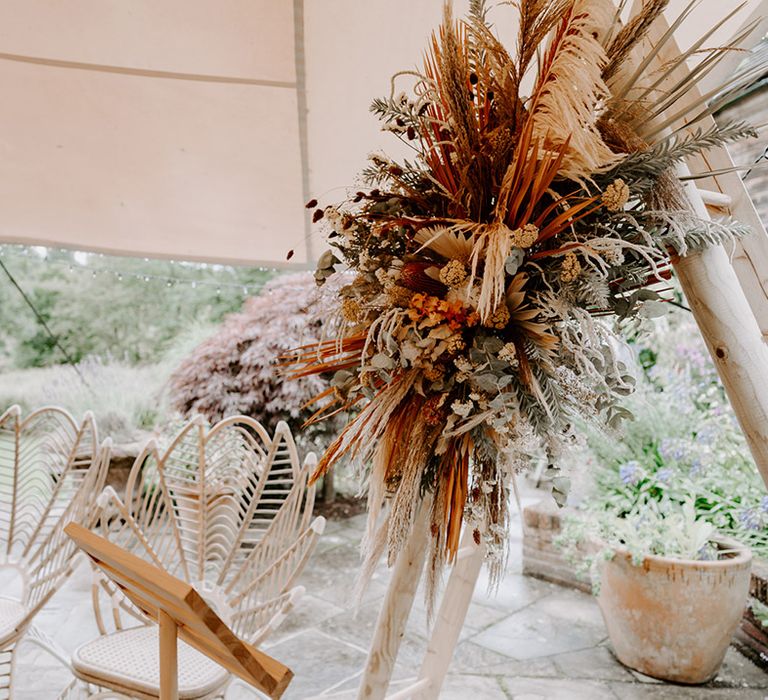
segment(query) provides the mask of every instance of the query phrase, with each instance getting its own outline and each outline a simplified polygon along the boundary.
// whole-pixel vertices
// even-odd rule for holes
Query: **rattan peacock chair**
[[[256,421],[238,415],[209,428],[199,418],[187,424],[164,451],[151,443],[135,461],[128,479],[124,501],[109,488],[104,491],[99,532],[119,546],[192,584],[240,638],[254,645],[261,644],[289,612],[304,589],[294,585],[326,524],[322,517],[312,519],[315,487],[307,487],[308,477],[317,460],[310,454],[302,466],[288,425],[280,422],[273,437]],[[115,697],[114,690],[128,697],[157,698],[159,692],[158,631],[102,577],[96,577],[93,591],[95,613],[102,636],[77,648],[71,661],[78,680],[63,697]],[[230,674],[182,642],[179,646],[179,694],[182,699],[222,697],[231,680]]]
[[[93,416],[87,413],[80,425],[64,410],[52,407],[41,408],[24,418],[18,406],[13,406],[0,416],[0,574],[3,578],[0,600],[0,698],[12,698],[15,662],[19,645],[24,640],[35,642],[55,655],[60,655],[44,634],[32,626],[33,618],[57,590],[72,571],[72,562],[76,549],[62,529],[71,520],[90,527],[96,516],[96,499],[102,487],[109,459],[109,444],[99,445]]]

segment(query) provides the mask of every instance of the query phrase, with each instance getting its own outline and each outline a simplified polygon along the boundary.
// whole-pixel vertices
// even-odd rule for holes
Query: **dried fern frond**
[[[634,195],[643,197],[654,185],[656,180],[667,170],[682,162],[691,155],[704,152],[739,140],[756,137],[757,133],[752,125],[741,122],[737,122],[722,126],[713,126],[708,129],[697,129],[684,134],[673,134],[655,144],[650,148],[629,155],[614,168],[603,176],[600,181],[604,180],[606,184],[619,177],[628,183]]]

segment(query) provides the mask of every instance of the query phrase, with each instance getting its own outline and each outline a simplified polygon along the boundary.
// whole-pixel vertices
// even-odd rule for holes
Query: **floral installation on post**
[[[297,377],[335,371],[331,387],[317,395],[315,421],[355,407],[359,412],[320,459],[318,476],[346,454],[364,468],[369,508],[365,573],[385,550],[391,564],[411,534],[419,507],[428,507],[431,542],[430,591],[445,563],[456,556],[463,521],[486,546],[494,581],[503,569],[511,474],[528,466],[530,455],[542,449],[552,464],[573,439],[573,417],[579,416],[614,425],[627,415],[619,401],[632,391],[633,380],[620,358],[620,336],[600,316],[622,320],[658,314],[674,258],[747,233],[739,223],[699,219],[689,206],[675,168],[689,156],[756,133],[747,124],[695,128],[715,108],[704,100],[688,99],[686,132],[671,130],[682,114],[678,101],[726,50],[705,51],[704,68],[680,81],[674,75],[685,68],[686,54],[655,72],[643,69],[671,34],[653,49],[643,40],[667,0],[646,1],[638,16],[622,27],[612,0],[520,0],[515,4],[520,31],[512,53],[496,37],[482,1],[477,0],[466,20],[455,22],[447,5],[443,24],[432,38],[422,72],[408,71],[393,77],[391,95],[371,105],[382,126],[411,148],[414,157],[397,162],[380,153],[371,155],[363,187],[342,204],[321,208],[312,200],[313,221],[327,223],[331,248],[319,261],[316,277],[319,284],[347,265],[356,275],[340,292],[340,333],[289,358]],[[412,82],[409,92],[398,92],[397,84]]]

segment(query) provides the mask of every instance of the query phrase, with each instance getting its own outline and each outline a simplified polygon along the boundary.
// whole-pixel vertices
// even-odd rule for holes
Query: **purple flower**
[[[704,464],[700,458],[696,458],[691,462],[690,471],[690,476],[695,477],[701,474],[704,470]]]
[[[620,466],[619,474],[622,481],[625,485],[636,485],[639,481],[641,477],[641,471],[640,464],[636,461],[630,461]]]
[[[768,495],[766,495],[762,497],[760,505],[760,510],[764,513],[768,513]]]
[[[720,432],[720,428],[712,423],[708,423],[701,428],[697,433],[696,440],[699,444],[707,445],[711,445],[714,443]]]
[[[738,517],[738,518],[743,528],[747,530],[759,530],[761,526],[761,519],[759,513],[753,508],[749,508],[742,510]]]
[[[665,438],[660,442],[658,450],[660,455],[664,461],[669,461],[671,458],[672,448],[673,450],[672,439]]]
[[[678,439],[664,438],[659,445],[659,453],[664,461],[683,461],[689,452],[689,446],[685,441]]]
[[[672,478],[673,474],[672,469],[668,468],[661,468],[656,474],[657,481],[666,484],[670,482]]]

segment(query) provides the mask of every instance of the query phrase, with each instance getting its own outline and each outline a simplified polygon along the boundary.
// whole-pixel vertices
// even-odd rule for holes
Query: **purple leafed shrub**
[[[323,322],[330,323],[334,297],[346,280],[342,279],[318,289],[311,272],[279,276],[267,284],[261,294],[248,300],[242,311],[227,317],[215,335],[203,342],[181,364],[170,379],[170,395],[173,406],[186,416],[200,414],[212,422],[236,414],[252,416],[272,431],[279,420],[287,421],[297,439],[308,448],[322,448],[330,436],[344,424],[340,417],[323,422],[302,431],[300,426],[312,412],[302,408],[306,402],[328,387],[328,378],[315,376],[293,380],[283,375],[276,363],[283,353],[323,338]]]

